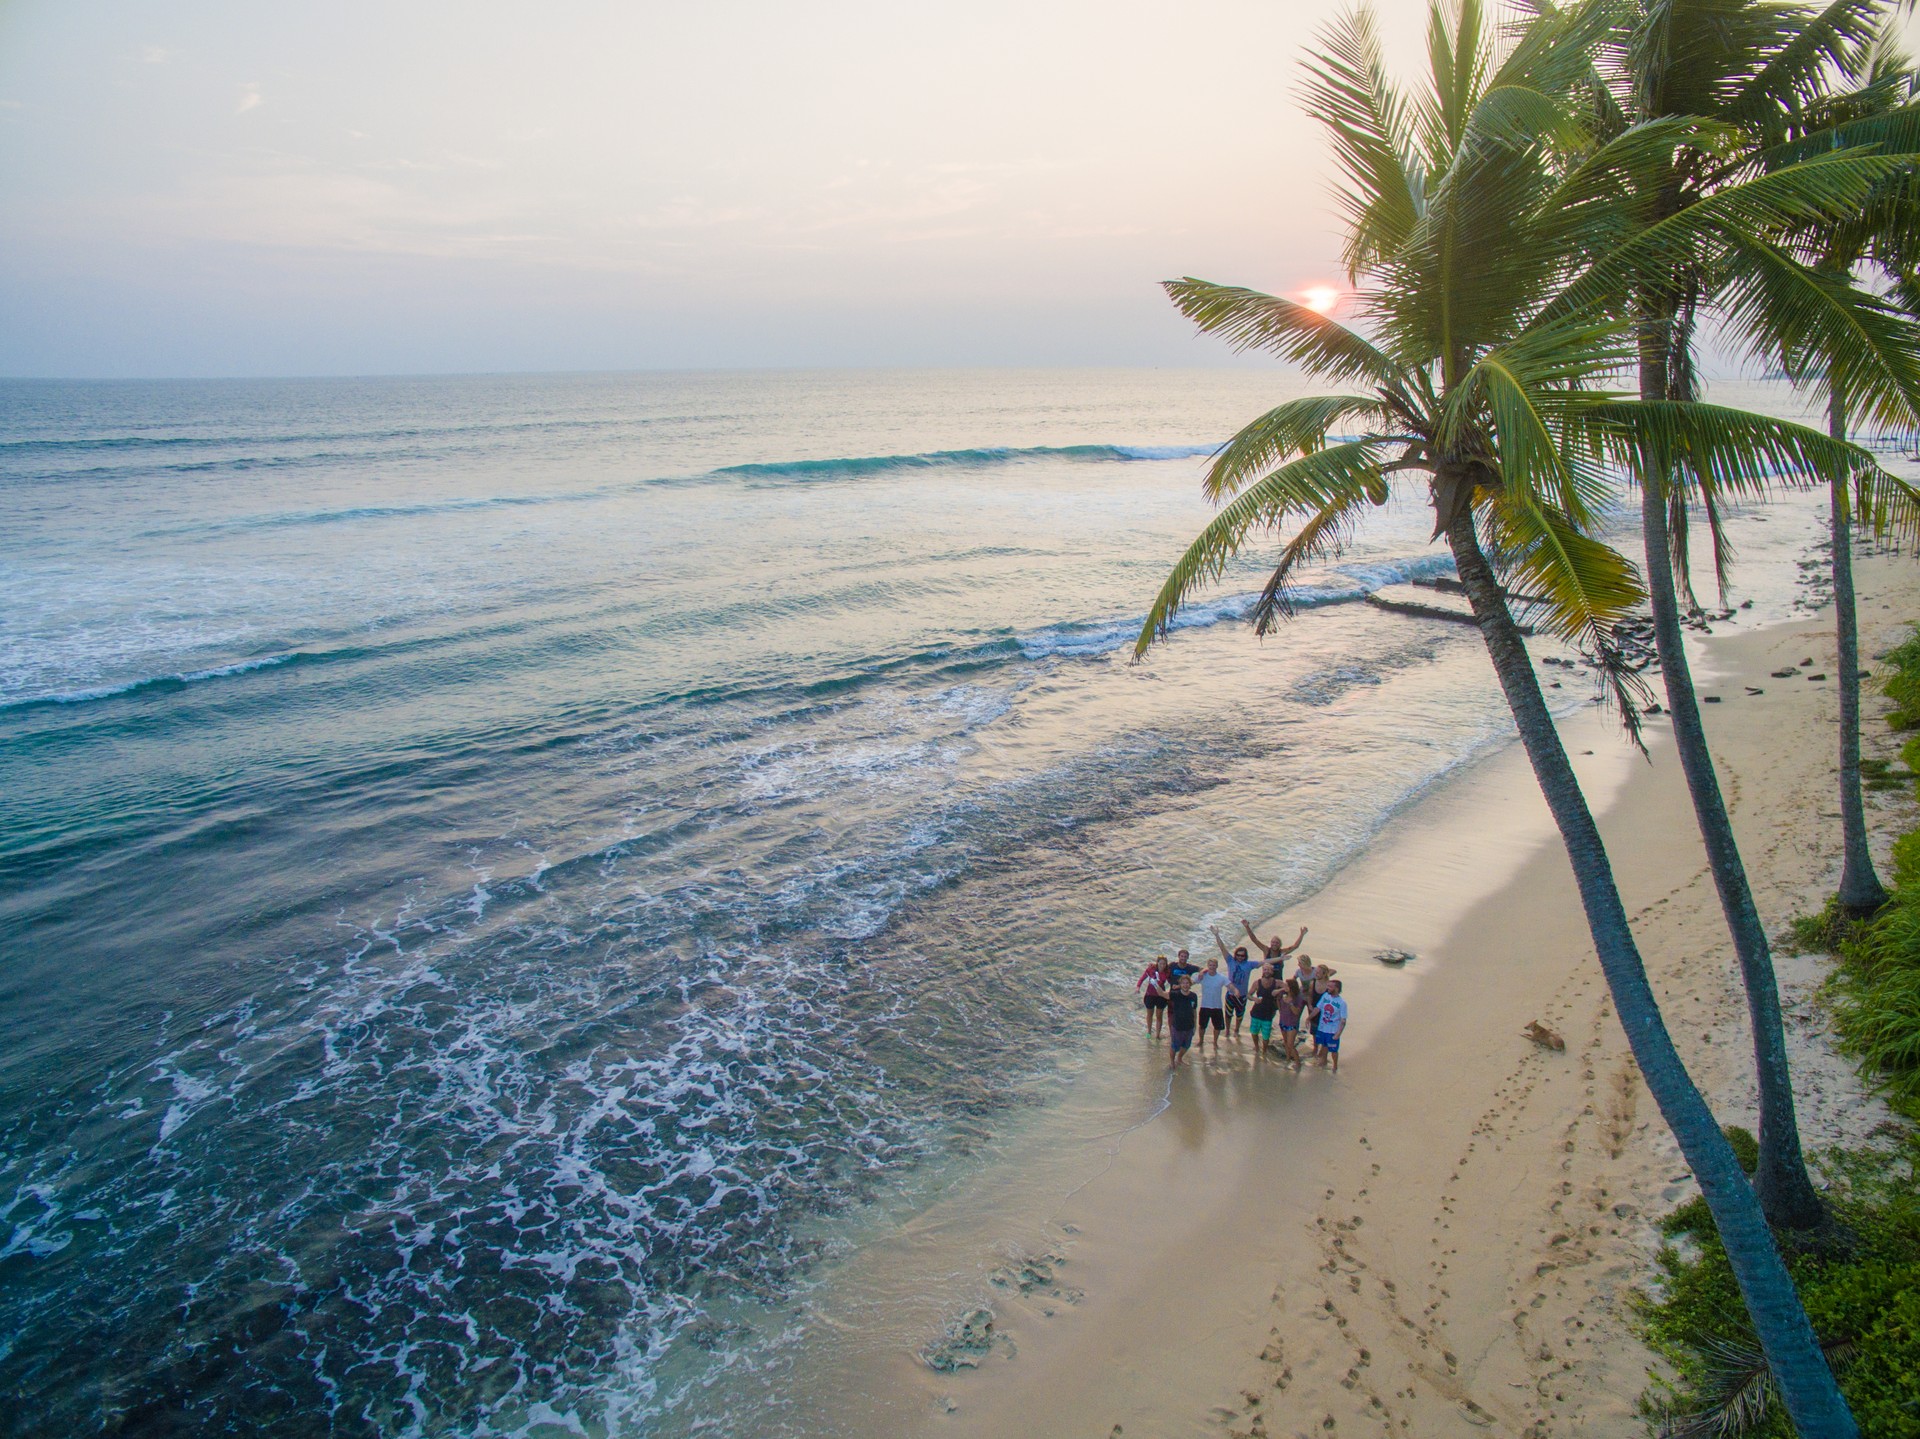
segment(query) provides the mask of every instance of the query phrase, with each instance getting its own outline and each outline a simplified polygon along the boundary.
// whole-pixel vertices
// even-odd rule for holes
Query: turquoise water
[[[1234,622],[1262,574],[1250,559],[1146,666],[1124,653],[1169,562],[1203,521],[1198,458],[1292,383],[1261,372],[666,375],[0,386],[0,1272],[0,1427],[12,1432],[651,1433],[711,1421],[752,1338],[741,1305],[776,1310],[881,1198],[976,1149],[1014,1107],[1045,1102],[1051,1066],[1142,954],[1201,937],[1208,918],[1267,914],[1320,882],[1412,795],[1507,732],[1473,633],[1348,603],[1383,583],[1445,570],[1415,498],[1402,497],[1311,587],[1301,619],[1262,646]],[[1808,524],[1778,516],[1740,532],[1782,606]]]

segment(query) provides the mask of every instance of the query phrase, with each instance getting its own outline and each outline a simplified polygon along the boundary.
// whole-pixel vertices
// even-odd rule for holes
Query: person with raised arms
[[[1299,949],[1308,930],[1303,924],[1291,945],[1282,943],[1277,932],[1271,940],[1263,940],[1244,918],[1242,924],[1250,940],[1261,949],[1267,959],[1279,964]]]
[[[1248,993],[1253,977],[1260,967],[1260,962],[1250,959],[1246,946],[1237,946],[1230,952],[1215,926],[1212,933],[1227,969],[1228,983],[1225,1006],[1229,1037],[1238,1038],[1247,1007]]]

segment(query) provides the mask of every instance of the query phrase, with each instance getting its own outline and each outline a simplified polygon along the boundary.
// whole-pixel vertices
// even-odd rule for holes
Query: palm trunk
[[[1756,1198],[1715,1118],[1677,1054],[1647,977],[1598,831],[1546,706],[1530,659],[1477,539],[1470,507],[1446,527],[1456,566],[1538,782],[1564,841],[1603,972],[1635,1061],[1703,1192],[1784,1403],[1802,1439],[1857,1439],[1858,1429],[1819,1346]]]
[[[1739,963],[1752,1032],[1758,1093],[1758,1161],[1753,1183],[1768,1221],[1776,1227],[1799,1230],[1817,1227],[1828,1217],[1802,1155],[1778,989],[1767,934],[1758,913],[1708,747],[1685,649],[1673,567],[1666,477],[1649,464],[1640,477],[1646,575],[1656,643],[1677,751],[1719,899]],[[1650,325],[1640,373],[1643,399],[1665,400],[1666,364]]]
[[[1843,870],[1837,897],[1842,907],[1856,916],[1872,913],[1887,902],[1889,895],[1875,871],[1868,842],[1861,785],[1859,711],[1860,699],[1857,612],[1852,576],[1848,476],[1836,475],[1830,482],[1831,533],[1839,690],[1840,805],[1843,837]],[[1846,398],[1835,382],[1830,394],[1829,429],[1834,438],[1845,440],[1848,426]]]
[[[1672,565],[1664,486],[1656,475],[1642,474],[1641,491],[1647,577],[1656,641],[1676,746],[1721,905],[1740,967],[1752,1031],[1759,1096],[1758,1163],[1753,1183],[1768,1221],[1779,1228],[1814,1228],[1826,1220],[1825,1208],[1807,1171],[1801,1149],[1780,1004],[1768,937],[1757,911],[1706,740],[1685,651]]]

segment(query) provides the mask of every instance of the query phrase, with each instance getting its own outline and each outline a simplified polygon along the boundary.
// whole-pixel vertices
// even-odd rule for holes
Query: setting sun
[[[1302,303],[1308,308],[1320,314],[1328,314],[1340,300],[1342,292],[1334,287],[1321,285],[1310,287],[1302,292]]]

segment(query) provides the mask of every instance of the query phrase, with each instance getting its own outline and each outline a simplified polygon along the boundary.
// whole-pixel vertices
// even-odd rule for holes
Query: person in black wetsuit
[[[1174,989],[1168,997],[1167,1025],[1170,1049],[1170,1064],[1174,1067],[1180,1066],[1193,1043],[1199,998],[1192,990],[1190,976],[1182,975],[1176,979]]]

